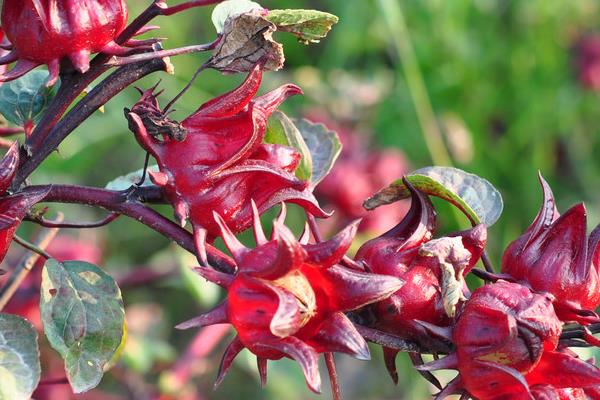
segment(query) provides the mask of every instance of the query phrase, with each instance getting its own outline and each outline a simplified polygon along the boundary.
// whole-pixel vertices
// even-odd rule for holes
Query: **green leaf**
[[[277,26],[278,30],[291,33],[298,37],[299,40],[308,43],[318,43],[320,39],[325,38],[331,27],[339,21],[338,17],[332,14],[315,10],[293,9],[287,9],[283,10],[270,10],[266,18]]]
[[[41,371],[39,356],[38,335],[34,327],[26,320],[15,315],[7,314],[0,314],[0,400],[22,400],[30,399],[33,392],[39,383]]]
[[[120,290],[114,280],[97,266],[79,261],[69,261],[62,263],[49,259],[43,269],[40,304],[42,321],[45,333],[52,347],[58,351],[64,360],[68,379],[75,393],[81,393],[96,387],[100,382],[106,366],[111,360],[123,341],[124,331],[124,311]]]
[[[284,145],[294,148],[301,154],[302,158],[296,171],[296,175],[300,180],[310,181],[312,174],[312,159],[310,151],[305,142],[300,132],[289,117],[280,111],[275,111],[269,120],[264,141],[268,143]]]
[[[312,163],[311,186],[314,188],[321,180],[325,178],[332,168],[342,149],[342,145],[336,132],[328,130],[326,126],[320,123],[316,124],[306,119],[293,119],[292,121],[299,131],[310,152]]]
[[[218,34],[224,33],[223,32],[226,20],[231,16],[246,13],[256,9],[260,10],[264,8],[259,4],[253,1],[247,0],[227,0],[218,4],[213,10],[212,17],[212,21]]]
[[[0,85],[0,113],[10,122],[16,125],[22,126],[26,123],[32,122],[35,124],[39,121],[46,107],[55,95],[56,85],[49,88],[45,86],[49,75],[47,71],[35,70],[14,81],[6,82]]]
[[[120,191],[128,189],[132,186],[138,183],[141,179],[143,173],[143,169],[139,169],[126,175],[118,177],[106,184],[105,188],[111,190]],[[154,186],[147,174],[145,181],[141,186]],[[158,165],[151,165],[146,169],[149,171],[158,172],[159,170]]]
[[[497,221],[503,210],[503,201],[501,195],[490,182],[478,176],[456,168],[432,166],[420,169],[408,175],[406,179],[417,189],[429,195],[439,197],[453,204],[465,214],[473,224],[483,223],[489,227]],[[367,210],[371,210],[381,205],[387,204],[410,197],[410,192],[401,179],[380,191],[365,201],[364,206]]]

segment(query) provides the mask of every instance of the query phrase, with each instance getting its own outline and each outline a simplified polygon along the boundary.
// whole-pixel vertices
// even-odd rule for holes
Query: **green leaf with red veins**
[[[124,339],[125,331],[124,312],[120,289],[111,277],[95,265],[78,261],[69,261],[62,263],[49,259],[43,269],[40,302],[41,315],[45,333],[52,347],[59,352],[64,360],[68,379],[75,393],[85,392],[97,386],[100,382],[107,365],[118,351]]]
[[[296,176],[301,180],[310,181],[312,176],[312,170],[313,166],[311,153],[300,132],[289,117],[282,112],[276,110],[269,120],[267,129],[264,140],[266,143],[279,144],[291,147],[295,149],[301,154],[302,158],[295,172]]]
[[[500,192],[489,182],[483,178],[456,168],[432,166],[417,170],[405,177],[413,187],[426,194],[444,199],[460,209],[469,219],[473,225],[483,223],[489,227],[497,221],[503,211],[503,202]],[[410,197],[410,191],[400,179],[375,194],[364,202],[364,206],[368,211],[383,205],[392,203],[396,201]]]
[[[44,111],[56,93],[56,87],[47,88],[46,84],[49,74],[45,71],[33,71],[18,79],[0,85],[0,113],[5,117],[7,121],[19,126],[23,126],[27,123],[37,123],[43,114]]]
[[[0,314],[0,400],[23,400],[30,399],[33,392],[39,383],[41,371],[39,358],[38,335],[34,327],[29,322],[22,318],[11,314]]]
[[[320,11],[315,10],[295,9],[287,9],[283,10],[270,10],[266,18],[277,26],[278,31],[288,32],[298,37],[298,40],[307,44],[312,43],[317,43],[322,39],[326,37],[332,26],[338,22],[339,18],[335,15]]]
[[[342,145],[336,132],[330,130],[324,125],[320,123],[314,123],[306,119],[291,119],[299,131],[310,152],[312,161],[312,167],[311,186],[313,188],[323,180],[331,170],[342,150]]]

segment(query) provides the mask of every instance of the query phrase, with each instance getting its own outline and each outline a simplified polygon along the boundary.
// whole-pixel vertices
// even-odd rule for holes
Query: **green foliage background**
[[[498,266],[502,249],[528,226],[540,205],[541,196],[536,174],[539,168],[555,190],[561,212],[578,201],[586,201],[591,227],[600,221],[600,162],[597,156],[600,150],[600,100],[596,94],[580,87],[573,66],[574,44],[580,36],[599,28],[600,4],[593,0],[562,1],[454,0],[389,1],[361,0],[263,0],[262,5],[269,8],[315,8],[338,15],[341,20],[323,43],[306,47],[283,33],[278,38],[284,42],[287,61],[284,71],[265,75],[265,90],[289,80],[305,88],[306,96],[288,101],[283,109],[291,116],[301,116],[308,110],[323,109],[364,131],[372,131],[380,145],[401,148],[415,169],[433,164],[413,102],[414,87],[421,75],[437,121],[447,121],[450,116],[464,125],[472,142],[472,159],[454,165],[489,179],[504,195],[505,211],[499,222],[490,230],[490,254]],[[131,87],[78,129],[31,179],[36,183],[54,181],[103,186],[114,177],[141,168],[144,156],[128,131],[122,110],[137,100],[137,92]],[[214,393],[211,387],[223,346],[219,347],[194,382],[204,398],[224,399],[237,398],[301,399],[314,398],[306,389],[298,367],[287,361],[271,363],[269,383],[265,391],[260,391],[253,360],[242,357],[220,389]],[[92,239],[104,243],[106,267],[117,275],[138,264],[162,266],[180,262],[182,258],[167,241],[137,223],[121,218]],[[400,384],[395,388],[384,371],[379,349],[373,348],[374,361],[368,364],[341,356],[340,375],[346,399],[427,398],[428,386],[410,369],[407,356],[399,356]],[[178,275],[160,282],[153,288],[140,288],[123,292],[126,304],[161,303],[167,328],[160,338],[181,353],[194,333],[173,331],[171,327],[214,303],[216,297],[199,295]],[[215,37],[208,7],[157,20],[166,48],[206,42]],[[213,70],[202,73],[194,86],[179,103],[174,118],[183,118],[209,98],[233,87],[241,81],[242,76],[222,76]],[[163,103],[176,94],[207,56],[198,54],[175,57],[176,75],[146,78],[139,86],[152,86],[160,77],[165,91]],[[414,49],[418,69],[407,74],[398,53],[400,43],[410,43]],[[149,382],[157,382],[173,355],[164,362],[142,370],[140,376]],[[458,228],[454,214],[442,206],[441,211],[442,230]],[[66,212],[87,220],[99,215],[94,210],[65,207]],[[123,394],[121,385],[107,376],[103,389]],[[133,17],[149,1],[129,1]],[[403,14],[407,29],[391,17]],[[124,361],[135,366],[135,352]],[[326,385],[322,399],[330,398]]]

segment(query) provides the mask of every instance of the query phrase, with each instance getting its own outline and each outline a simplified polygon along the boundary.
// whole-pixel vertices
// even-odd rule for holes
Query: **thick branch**
[[[43,202],[82,204],[104,208],[109,211],[125,215],[135,219],[161,234],[174,241],[190,252],[196,253],[192,234],[154,210],[141,203],[139,198],[135,196],[135,192],[129,191],[114,191],[89,187],[66,185],[51,185],[50,190]],[[234,264],[232,259],[212,246],[207,244],[208,256],[212,266],[224,272],[232,273]],[[34,185],[23,190],[25,193],[30,190],[36,190]]]
[[[125,88],[146,75],[161,70],[165,71],[169,68],[163,59],[154,59],[143,63],[128,65],[120,68],[108,77],[103,84],[96,87],[83,99],[59,122],[52,129],[39,148],[35,148],[31,157],[27,159],[20,167],[14,180],[12,188],[16,190],[33,171],[40,165],[42,161],[50,155],[69,134],[109,100]]]

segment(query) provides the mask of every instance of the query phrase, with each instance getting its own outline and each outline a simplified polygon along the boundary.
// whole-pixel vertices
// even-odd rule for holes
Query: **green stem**
[[[400,4],[397,0],[377,0],[389,32],[389,36],[395,47],[415,109],[416,113],[431,159],[435,165],[446,166],[452,166],[452,160],[447,150],[433,110],[413,47]]]

